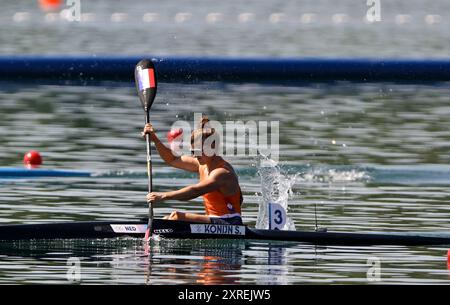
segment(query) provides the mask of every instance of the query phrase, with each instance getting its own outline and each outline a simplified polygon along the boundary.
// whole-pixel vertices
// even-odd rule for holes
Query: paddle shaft
[[[152,167],[151,146],[151,142],[150,135],[146,133],[146,137],[147,159],[147,165],[148,187],[148,192],[151,193],[153,189],[152,178]],[[147,232],[146,237],[150,237],[152,233],[153,211],[153,206],[152,202],[149,202],[148,221]],[[146,123],[147,125],[150,121],[149,109],[146,109]]]

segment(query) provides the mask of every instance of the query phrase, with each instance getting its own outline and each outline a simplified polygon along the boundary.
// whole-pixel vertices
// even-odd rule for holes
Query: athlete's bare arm
[[[199,164],[196,158],[188,156],[175,156],[170,149],[163,144],[157,136],[151,124],[146,124],[142,133],[142,135],[149,134],[152,141],[154,142],[157,149],[158,153],[165,162],[170,166],[188,171],[194,172],[198,172]]]
[[[235,179],[235,176],[227,170],[222,168],[219,168],[212,171],[208,178],[196,184],[185,187],[179,190],[161,193],[155,192],[149,193],[147,196],[147,200],[150,202],[156,202],[168,200],[189,200],[193,199],[210,192],[218,190],[223,190],[228,191],[230,179]],[[230,191],[225,193],[231,193]]]

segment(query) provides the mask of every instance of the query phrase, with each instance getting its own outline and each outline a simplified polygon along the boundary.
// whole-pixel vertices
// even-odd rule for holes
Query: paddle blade
[[[145,111],[149,111],[152,105],[156,95],[157,89],[157,80],[156,71],[154,65],[152,61],[147,59],[143,59],[136,64],[135,71],[135,80],[137,92],[142,105]]]

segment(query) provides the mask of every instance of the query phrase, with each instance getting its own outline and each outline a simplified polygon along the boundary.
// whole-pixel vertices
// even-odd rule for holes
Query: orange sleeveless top
[[[234,195],[226,196],[218,190],[204,194],[203,196],[206,215],[210,216],[223,217],[227,217],[240,216],[241,212],[241,206],[243,199],[242,194],[240,188]],[[208,170],[206,165],[199,165],[199,171],[200,181],[205,180],[208,176]],[[224,168],[228,170],[225,166],[225,160],[216,168]]]

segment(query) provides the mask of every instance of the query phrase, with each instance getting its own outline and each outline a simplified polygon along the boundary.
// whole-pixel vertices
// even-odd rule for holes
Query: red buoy
[[[42,158],[39,152],[34,150],[32,150],[30,151],[24,155],[23,161],[25,166],[29,168],[32,168],[37,167],[42,164]]]
[[[181,135],[183,134],[183,132],[182,128],[177,128],[179,129],[173,129],[168,132],[167,137],[169,143],[176,139]]]
[[[167,139],[170,145],[170,150],[171,148],[172,152],[177,154],[181,152],[182,146],[182,138],[183,130],[180,128],[176,129],[174,129],[170,130],[167,134]]]
[[[41,9],[42,10],[46,12],[53,12],[58,11],[61,7],[63,3],[63,1],[61,0],[39,0],[39,5]]]

